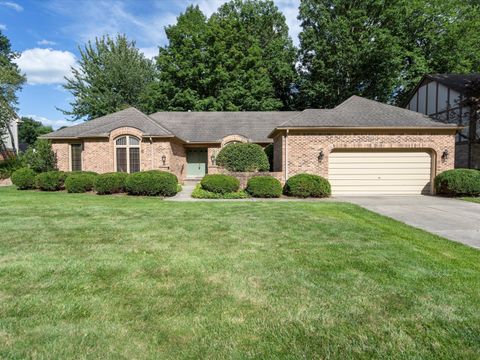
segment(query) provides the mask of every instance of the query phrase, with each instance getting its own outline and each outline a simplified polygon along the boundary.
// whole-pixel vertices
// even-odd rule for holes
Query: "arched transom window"
[[[115,139],[116,166],[117,172],[125,172],[132,173],[140,171],[140,140],[133,136],[123,136]]]

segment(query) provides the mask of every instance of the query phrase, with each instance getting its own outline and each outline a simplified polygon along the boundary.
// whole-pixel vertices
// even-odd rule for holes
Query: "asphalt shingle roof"
[[[317,128],[322,127],[367,127],[376,128],[380,127],[405,128],[428,128],[457,126],[456,125],[437,122],[425,115],[405,109],[370,100],[356,96],[353,96],[348,99],[333,109],[309,109],[305,110],[295,117],[281,124],[278,128],[313,127]]]
[[[283,112],[159,112],[149,115],[153,120],[169,129],[173,133],[180,138],[186,141],[193,142],[220,142],[225,136],[232,135],[241,135],[249,139],[254,142],[268,142],[273,141],[268,138],[268,134],[277,126],[300,113],[294,111],[288,112]]]
[[[241,135],[254,142],[271,142],[269,135],[277,128],[292,128],[351,127],[422,128],[436,128],[455,127],[456,125],[437,122],[425,115],[401,108],[366,99],[357,96],[353,96],[333,109],[308,109],[301,112],[290,111],[280,112],[158,112],[148,116],[133,107],[70,127],[42,136],[49,139],[68,138],[108,137],[111,131],[120,127],[133,127],[142,131],[145,136],[176,137],[187,142],[221,142],[223,138],[229,135]]]
[[[172,133],[140,111],[132,107],[119,111],[115,113],[106,115],[74,126],[69,127],[47,134],[41,137],[53,139],[58,138],[96,137],[102,137],[109,136],[109,133],[113,130],[120,127],[131,127],[139,129],[147,136],[158,136],[173,137]]]

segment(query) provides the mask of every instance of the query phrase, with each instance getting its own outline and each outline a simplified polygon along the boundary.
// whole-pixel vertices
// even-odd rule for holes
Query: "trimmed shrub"
[[[257,144],[245,143],[239,143],[237,144],[231,144],[226,146],[221,149],[216,159],[218,165],[224,167],[228,170],[236,172],[244,172],[267,171],[269,170],[270,166],[267,155],[261,146]]]
[[[202,188],[207,191],[219,194],[223,194],[230,193],[238,191],[240,184],[239,180],[234,177],[229,175],[215,174],[210,174],[212,175],[207,175],[202,179],[200,183]]]
[[[52,149],[51,144],[48,140],[42,139],[37,139],[34,145],[28,147],[26,151],[23,156],[25,163],[32,169],[37,172],[42,172],[53,171],[57,169],[57,161],[56,156]]]
[[[111,194],[123,192],[125,191],[125,187],[126,179],[128,174],[121,172],[115,172],[109,173],[101,174],[96,177],[95,182],[94,188],[98,195]]]
[[[5,179],[11,177],[11,175],[14,171],[19,169],[25,166],[23,161],[21,157],[17,156],[12,156],[8,158],[0,163],[0,180]]]
[[[75,172],[67,175],[65,182],[65,187],[68,193],[82,193],[90,191],[93,189],[97,175],[96,173],[92,173],[86,172],[85,173],[79,172]]]
[[[34,188],[35,184],[35,180],[36,174],[32,169],[28,168],[20,168],[12,173],[11,178],[12,183],[17,186],[17,188],[21,190],[30,189]]]
[[[128,175],[126,179],[126,190],[130,195],[163,196],[172,196],[176,194],[178,181],[177,177],[173,174],[168,172],[156,170],[139,172]]]
[[[37,174],[35,180],[35,184],[37,188],[43,191],[57,191],[63,188],[66,175],[64,172],[56,171],[50,171],[46,172]]]
[[[299,174],[289,178],[286,182],[284,189],[284,194],[291,196],[304,198],[309,197],[318,197],[318,198],[330,196],[331,192],[331,187],[329,182],[324,178],[320,176],[309,174]]]
[[[436,193],[448,196],[480,196],[480,171],[473,169],[454,169],[452,170],[447,170],[436,176],[435,181]]]
[[[249,179],[247,185],[246,190],[251,196],[261,198],[277,198],[281,196],[282,192],[282,186],[279,180],[273,177],[269,176],[257,176]]]
[[[264,149],[264,151],[267,156],[269,163],[269,171],[273,171],[274,153],[274,148],[273,144],[268,144]]]
[[[200,184],[197,184],[197,185],[192,193],[192,197],[194,198],[201,199],[242,199],[249,198],[249,194],[245,191],[241,191],[233,192],[222,194],[211,192],[203,189]]]

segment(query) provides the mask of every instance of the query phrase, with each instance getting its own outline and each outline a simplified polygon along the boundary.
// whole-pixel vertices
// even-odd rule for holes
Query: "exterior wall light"
[[[161,155],[163,156],[161,157],[163,165],[167,164],[166,163],[166,156],[165,155]]]
[[[443,161],[446,161],[447,160],[449,156],[449,152],[448,149],[445,149],[443,152],[441,157]]]
[[[215,154],[212,154],[211,157],[211,161],[212,165],[215,165],[216,158]]]
[[[322,161],[324,157],[324,153],[322,149],[321,149],[318,155],[318,161],[321,162],[322,162]]]

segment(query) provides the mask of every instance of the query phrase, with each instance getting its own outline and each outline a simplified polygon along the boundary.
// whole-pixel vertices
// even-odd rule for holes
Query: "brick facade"
[[[281,163],[275,158],[274,168],[277,172],[280,168],[289,177],[299,173],[306,173],[317,174],[328,178],[329,154],[336,149],[356,149],[411,150],[416,149],[429,151],[432,155],[433,167],[433,177],[440,172],[454,168],[455,150],[455,134],[452,130],[431,132],[425,131],[421,132],[415,131],[390,132],[378,130],[380,131],[339,131],[338,133],[290,131],[286,138],[282,139],[285,134],[279,133],[274,140],[279,154],[278,147],[282,144],[282,154],[286,154],[287,160],[286,164],[283,157]],[[449,155],[447,159],[442,159],[442,154],[446,149]],[[321,150],[324,155],[323,160],[318,159]]]

